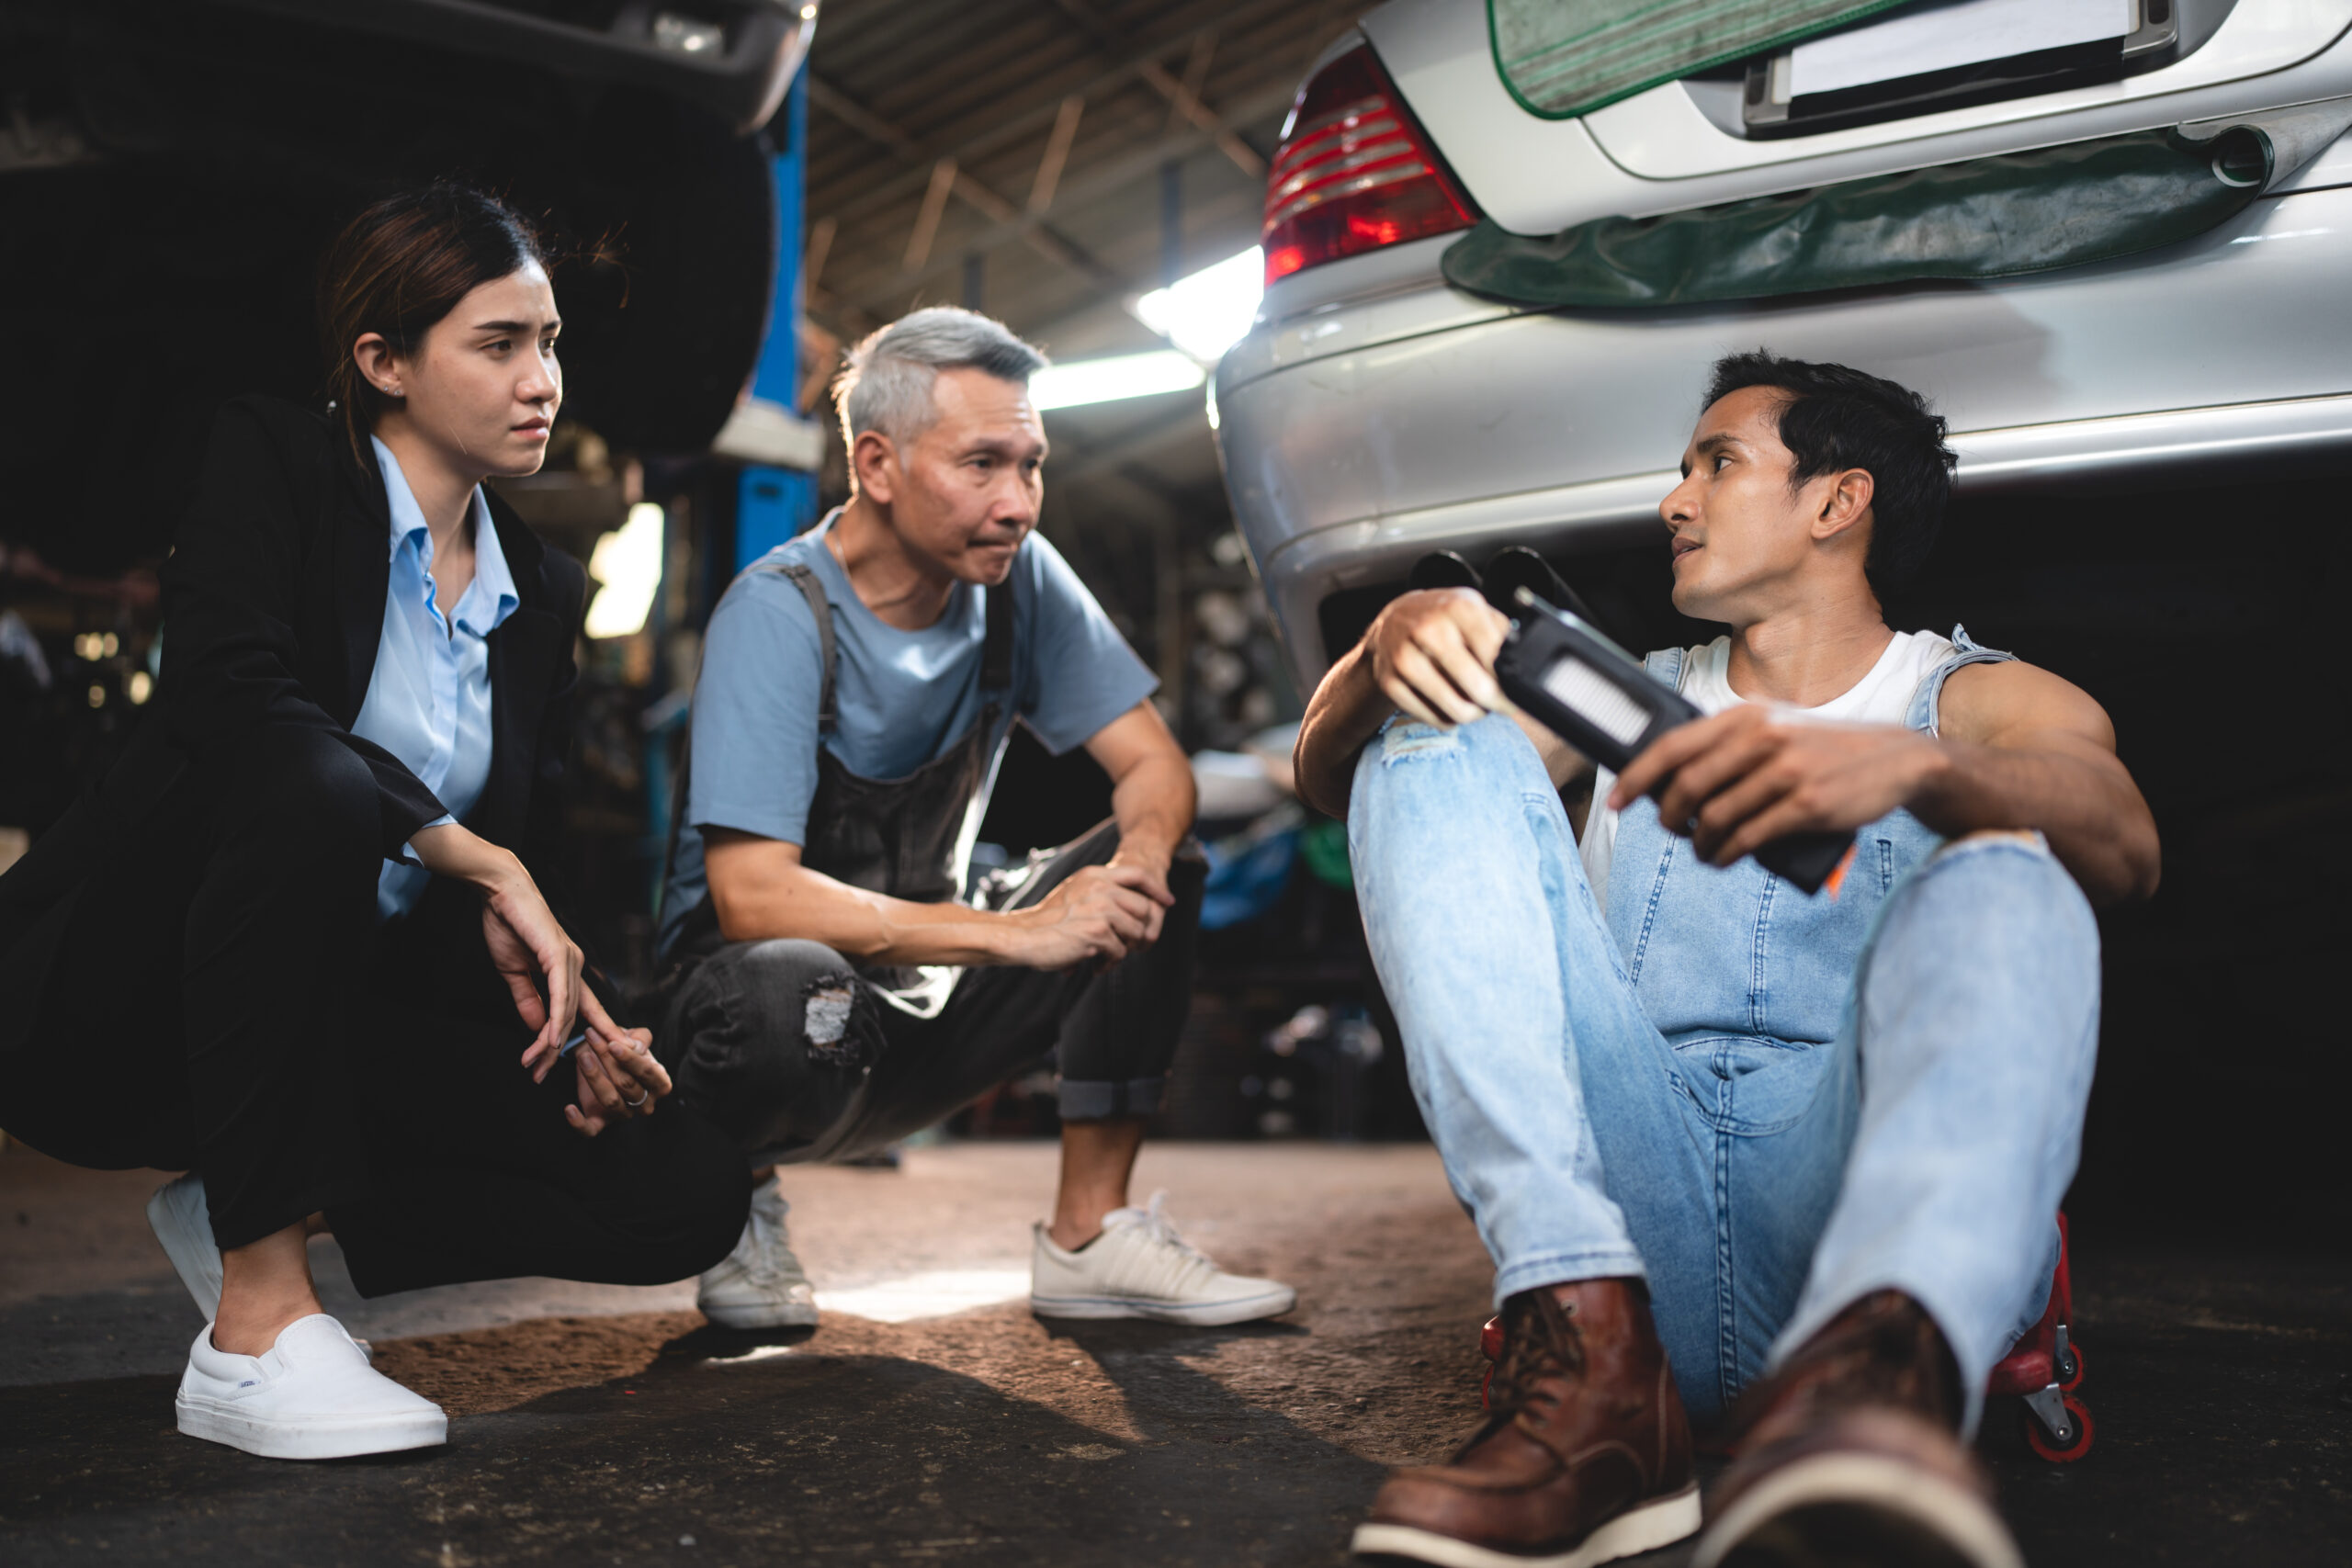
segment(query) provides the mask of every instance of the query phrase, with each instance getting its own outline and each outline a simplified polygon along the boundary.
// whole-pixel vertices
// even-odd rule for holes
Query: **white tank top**
[[[1930,632],[1897,632],[1874,664],[1852,688],[1827,702],[1810,708],[1783,707],[1785,711],[1831,722],[1903,724],[1920,682],[1955,651],[1950,639]],[[1729,638],[1727,635],[1686,651],[1678,685],[1680,694],[1707,715],[1716,713],[1744,701],[1730,686],[1727,677]],[[1589,881],[1598,902],[1605,911],[1619,815],[1601,805],[1614,783],[1614,773],[1601,769],[1595,779],[1593,803],[1579,848]]]

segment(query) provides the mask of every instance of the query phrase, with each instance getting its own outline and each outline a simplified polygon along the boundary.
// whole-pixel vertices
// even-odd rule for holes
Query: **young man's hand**
[[[1657,790],[1660,820],[1670,830],[1690,838],[1702,860],[1726,867],[1772,840],[1801,830],[1851,830],[1911,803],[1948,765],[1945,751],[1932,738],[1899,726],[1836,724],[1788,718],[1761,705],[1745,704],[1677,728],[1649,745],[1616,780],[1608,805],[1619,810]]]
[[[1409,718],[1441,728],[1471,723],[1490,711],[1504,711],[1508,705],[1493,674],[1495,661],[1510,632],[1510,620],[1466,587],[1410,592],[1385,606],[1365,635],[1364,645],[1372,675],[1380,692]]]
[[[1302,800],[1335,818],[1346,817],[1355,758],[1393,713],[1443,729],[1473,722],[1491,711],[1511,711],[1493,675],[1494,662],[1509,636],[1510,621],[1473,591],[1450,588],[1407,592],[1385,607],[1358,643],[1335,662],[1307,704],[1294,757],[1294,782]],[[1529,731],[1558,784],[1577,760],[1563,746],[1545,750],[1546,741]]]
[[[1034,905],[1003,917],[1012,939],[1005,962],[1041,970],[1063,970],[1086,962],[1113,963],[1159,939],[1164,909],[1174,902],[1162,881],[1137,866],[1114,864],[1080,868]]]

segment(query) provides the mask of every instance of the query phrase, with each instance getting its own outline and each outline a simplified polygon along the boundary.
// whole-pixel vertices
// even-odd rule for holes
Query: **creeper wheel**
[[[2051,1463],[2071,1463],[2080,1460],[2091,1450],[2095,1438],[2095,1425],[2085,1404],[2071,1393],[2059,1393],[2053,1402],[2061,1406],[2061,1419],[2055,1427],[2045,1421],[2040,1404],[2050,1399],[2046,1393],[2033,1397],[2021,1413],[2022,1432],[2030,1448],[2040,1458]]]

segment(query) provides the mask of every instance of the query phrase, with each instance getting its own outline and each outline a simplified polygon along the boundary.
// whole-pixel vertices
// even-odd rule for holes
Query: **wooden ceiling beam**
[[[1142,79],[1144,70],[1215,22],[1229,36],[1261,20],[1286,18],[1295,13],[1290,0],[1262,0],[1236,6],[1228,0],[1203,0],[1130,45],[1099,71],[1074,83],[1041,80],[1035,99],[1001,118],[949,129],[920,141],[906,170],[885,180],[865,183],[855,195],[838,201],[828,200],[823,191],[811,192],[814,202],[847,225],[866,213],[916,196],[926,184],[928,168],[939,157],[954,156],[961,166],[969,166],[1028,136],[1046,131],[1060,115],[1062,103],[1072,95],[1090,100]],[[1228,123],[1243,123],[1255,117],[1228,110],[1222,116]],[[1297,73],[1286,65],[1280,67],[1295,89]]]
[[[1044,222],[1042,209],[1027,212],[963,167],[951,156],[941,156],[928,166],[929,187],[910,239],[903,272],[920,272],[927,263],[945,197],[952,191],[996,224],[1019,223],[1019,237],[1039,254],[1102,288],[1118,283],[1117,276],[1068,237]],[[884,146],[910,163],[924,156],[919,141],[905,130],[810,73],[808,79],[809,100],[854,130]]]
[[[1266,166],[1263,158],[1240,139],[1234,128],[1200,100],[1200,82],[1191,79],[1205,72],[1206,40],[1213,39],[1213,29],[1204,28],[1194,36],[1193,62],[1184,81],[1170,73],[1158,57],[1164,50],[1157,50],[1136,68],[1140,78],[1169,101],[1172,111],[1208,134],[1244,174],[1257,179],[1264,176]],[[1116,54],[1131,51],[1134,40],[1087,0],[1056,0],[1057,5],[1080,25],[1102,49]]]
[[[1170,160],[1215,144],[1214,136],[1197,130],[1166,143],[1151,142],[1087,171],[1082,176],[1067,182],[1058,200],[1063,209],[1125,189]],[[870,310],[940,278],[961,265],[959,258],[932,259],[926,265],[844,296],[847,303],[861,310]],[[962,251],[986,253],[1026,237],[1040,225],[1036,214],[1014,210],[962,246]],[[1227,111],[1232,118],[1248,121],[1286,105],[1295,87],[1286,80],[1283,85],[1267,87]],[[1099,284],[1105,290],[1134,284],[1106,270]]]
[[[1247,176],[1263,178],[1267,167],[1265,160],[1238,135],[1232,126],[1163,67],[1156,63],[1144,66],[1141,78],[1169,100],[1172,112],[1182,117],[1210,137],[1221,152]]]

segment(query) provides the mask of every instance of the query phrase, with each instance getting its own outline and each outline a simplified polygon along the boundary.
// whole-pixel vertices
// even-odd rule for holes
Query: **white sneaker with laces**
[[[731,1254],[700,1276],[696,1305],[712,1323],[729,1328],[754,1329],[816,1325],[819,1317],[811,1285],[789,1246],[786,1224],[789,1204],[772,1180],[755,1190],[744,1233]]]
[[[206,1190],[201,1176],[190,1171],[160,1187],[147,1201],[146,1213],[153,1230],[171,1263],[208,1323],[217,1319],[222,1285],[222,1262],[209,1223]]]
[[[210,1324],[196,1338],[175,1402],[178,1431],[264,1457],[302,1460],[330,1459],[440,1445],[447,1441],[447,1416],[441,1408],[374,1371],[367,1355],[333,1316],[313,1313],[288,1325],[263,1357],[221,1352],[212,1343]]]
[[[1155,1192],[1148,1209],[1122,1208],[1106,1215],[1101,1235],[1073,1253],[1052,1242],[1043,1223],[1035,1226],[1031,1308],[1039,1316],[1070,1319],[1141,1318],[1205,1326],[1226,1325],[1276,1315],[1295,1305],[1295,1290],[1276,1280],[1227,1274],[1181,1237],[1164,1213],[1165,1192]]]

